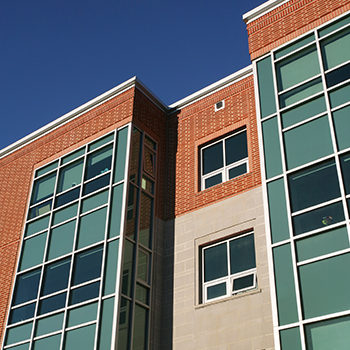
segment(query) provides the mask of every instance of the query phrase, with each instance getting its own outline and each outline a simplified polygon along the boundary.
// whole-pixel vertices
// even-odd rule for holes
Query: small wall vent
[[[215,111],[217,111],[223,109],[225,106],[224,100],[220,101],[215,104]]]

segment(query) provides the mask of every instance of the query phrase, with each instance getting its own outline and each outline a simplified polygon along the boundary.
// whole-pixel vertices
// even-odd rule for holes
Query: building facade
[[[209,349],[300,350],[346,349],[349,343],[350,307],[348,267],[350,263],[350,198],[350,142],[347,134],[350,124],[350,1],[341,0],[271,0],[242,16],[247,25],[251,65],[170,106],[165,105],[135,77],[0,151],[0,262],[1,270],[0,311],[1,347],[8,350],[133,349]]]

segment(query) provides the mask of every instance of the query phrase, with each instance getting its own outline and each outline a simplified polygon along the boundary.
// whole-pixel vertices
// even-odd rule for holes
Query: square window
[[[222,298],[256,288],[256,264],[255,255],[254,234],[250,232],[245,234],[229,238],[211,245],[202,248],[202,300],[205,302]]]
[[[201,148],[201,189],[203,190],[211,187],[239,176],[248,172],[248,155],[246,130],[240,131],[225,137],[206,146]]]

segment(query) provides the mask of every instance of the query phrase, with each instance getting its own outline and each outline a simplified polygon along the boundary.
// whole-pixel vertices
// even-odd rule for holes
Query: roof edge
[[[270,0],[268,1],[267,1],[261,5],[242,15],[243,21],[247,24],[248,24],[253,21],[283,4],[291,0]]]

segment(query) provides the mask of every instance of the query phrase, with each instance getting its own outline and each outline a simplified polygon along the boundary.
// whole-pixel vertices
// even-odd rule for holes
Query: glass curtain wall
[[[255,63],[258,84],[257,91],[259,103],[260,135],[263,148],[263,179],[268,207],[268,225],[270,253],[270,261],[274,269],[273,283],[276,298],[274,306],[274,323],[280,348],[284,350],[310,349],[339,349],[348,347],[349,339],[350,299],[349,295],[350,281],[349,207],[350,203],[350,133],[350,15],[348,14],[272,52]]]

